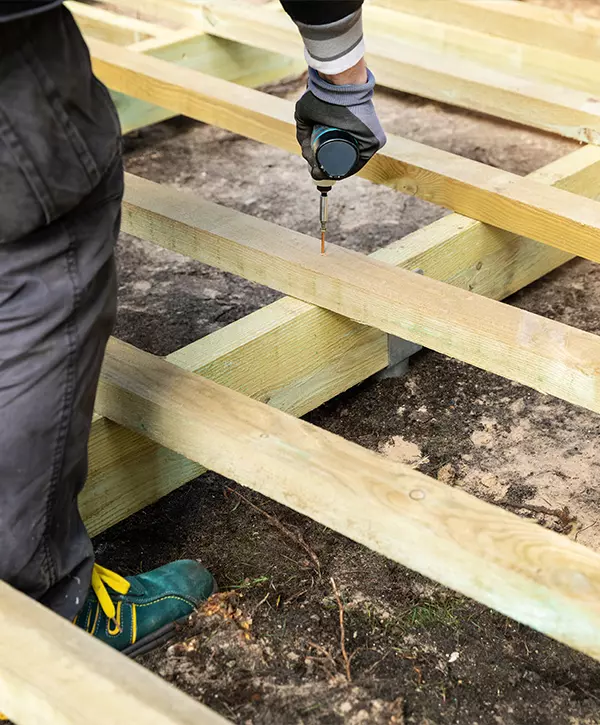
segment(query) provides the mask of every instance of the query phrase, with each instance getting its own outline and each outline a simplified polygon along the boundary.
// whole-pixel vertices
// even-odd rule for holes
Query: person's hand
[[[386,142],[386,137],[378,118],[372,100],[376,80],[367,68],[363,60],[354,67],[336,75],[323,76],[310,67],[307,89],[296,105],[295,116],[298,141],[301,147],[303,156],[309,164],[312,176],[316,180],[322,180],[326,178],[316,163],[311,146],[311,138],[314,126],[334,127],[351,133],[358,143],[359,149],[359,161],[350,174],[358,172]]]

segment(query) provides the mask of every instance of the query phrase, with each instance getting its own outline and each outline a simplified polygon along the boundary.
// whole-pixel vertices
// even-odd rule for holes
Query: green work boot
[[[180,560],[140,575],[125,578],[98,565],[94,565],[90,592],[81,610],[73,621],[78,626],[123,653],[132,656],[138,656],[162,644],[170,639],[175,629],[175,623],[186,619],[202,600],[206,600],[217,589],[213,577],[201,564],[192,560]]]

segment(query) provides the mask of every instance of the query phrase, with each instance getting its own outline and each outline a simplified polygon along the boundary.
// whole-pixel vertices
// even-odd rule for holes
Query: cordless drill
[[[359,162],[360,149],[357,140],[348,132],[333,127],[315,126],[312,133],[311,142],[312,149],[317,165],[327,179],[314,181],[320,194],[321,255],[325,253],[325,243],[328,215],[328,194],[336,180],[340,180],[351,174]]]

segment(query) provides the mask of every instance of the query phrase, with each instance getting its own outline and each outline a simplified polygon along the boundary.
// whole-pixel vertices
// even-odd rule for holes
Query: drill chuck
[[[360,153],[358,143],[350,133],[336,128],[320,126],[314,126],[311,141],[312,150],[317,164],[322,173],[329,179],[340,180],[351,174],[359,163]]]

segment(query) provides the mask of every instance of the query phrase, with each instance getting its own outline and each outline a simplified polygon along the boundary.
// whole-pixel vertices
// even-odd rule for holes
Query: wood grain
[[[165,40],[170,36],[171,31],[163,26],[152,24],[127,15],[111,12],[105,9],[74,0],[66,0],[64,5],[73,15],[81,31],[85,34],[119,45],[127,45],[150,38],[154,38],[162,35]]]
[[[194,371],[295,415],[303,415],[385,367],[388,361],[387,336],[379,331],[356,324],[347,319],[288,298],[281,300],[170,355],[167,359],[187,370]],[[96,419],[92,427],[88,481],[79,499],[80,509],[89,532],[93,536],[204,472],[201,466],[105,419]]]
[[[173,31],[168,39],[150,38],[131,45],[130,50],[171,62],[180,67],[191,68],[243,86],[256,87],[300,74],[304,68],[304,63],[291,57],[270,52],[186,29],[178,32]],[[173,117],[173,111],[113,90],[111,94],[117,108],[123,134]]]
[[[600,21],[576,12],[564,12],[523,2],[508,2],[501,0],[484,3],[473,0],[374,0],[377,4],[390,9],[409,13],[455,25],[472,29],[538,47],[553,50],[560,49],[563,53],[598,61],[600,48]]]
[[[5,714],[20,725],[121,725],[127,724],[168,725],[226,725],[229,721],[187,696],[165,681],[23,594],[0,581],[0,703]]]
[[[476,63],[483,69],[487,67],[530,81],[540,81],[546,84],[573,88],[596,97],[600,94],[600,58],[589,59],[567,54],[560,46],[549,49],[495,36],[458,24],[454,25],[414,14],[395,11],[369,4],[364,6],[363,14],[365,33],[369,49],[381,37],[390,37],[397,41],[416,45],[425,50],[444,54],[450,58],[459,57]],[[488,3],[492,9],[497,5],[497,0]],[[418,4],[414,3],[416,13],[420,10]]]

